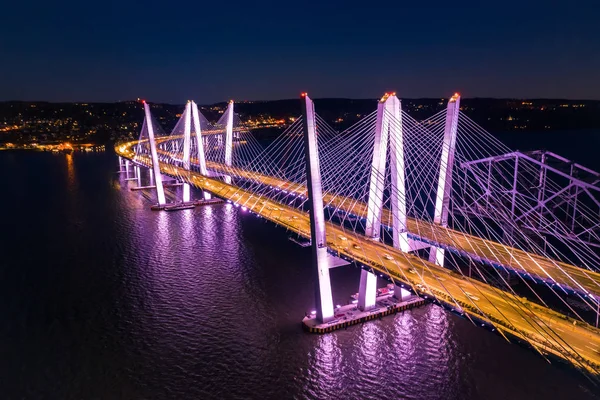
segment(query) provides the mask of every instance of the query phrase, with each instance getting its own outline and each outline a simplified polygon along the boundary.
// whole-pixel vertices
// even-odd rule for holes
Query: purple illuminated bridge
[[[209,123],[193,101],[188,102],[176,127],[168,135],[152,117],[150,104],[144,103],[144,121],[139,140],[116,145],[121,173],[153,197],[153,209],[172,211],[225,200],[250,213],[287,228],[295,241],[311,248],[315,293],[315,310],[304,317],[303,326],[311,332],[326,332],[432,301],[508,339],[526,343],[545,358],[566,360],[587,373],[600,373],[600,331],[598,327],[600,289],[599,256],[600,174],[550,152],[513,152],[461,112],[458,93],[448,99],[446,108],[425,120],[416,120],[402,110],[401,102],[394,92],[381,97],[372,113],[341,133],[330,127],[315,111],[314,104],[306,93],[301,96],[299,108],[301,115],[268,147],[261,146],[235,113],[233,100],[218,121]],[[362,269],[355,302],[341,306],[333,304],[329,269],[352,264]],[[152,184],[141,187],[141,173],[147,170]],[[377,288],[377,274],[389,280],[387,287]],[[181,185],[181,199],[172,188]],[[528,299],[523,296],[522,287],[528,288]],[[192,185],[199,195],[193,200]]]

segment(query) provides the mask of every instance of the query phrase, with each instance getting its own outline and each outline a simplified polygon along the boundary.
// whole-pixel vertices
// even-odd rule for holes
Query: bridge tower
[[[316,317],[319,322],[326,322],[332,319],[334,315],[333,303],[329,270],[329,259],[327,251],[327,247],[320,168],[319,164],[317,136],[315,117],[314,104],[307,94],[303,93],[301,97],[302,105],[307,184],[310,210],[311,243],[313,276],[315,287],[315,295]]]
[[[183,167],[186,171],[190,171],[190,163],[191,141],[191,103],[192,102],[188,101],[185,108],[184,117],[184,129],[183,152]],[[183,202],[190,202],[190,184],[184,181],[183,186]]]
[[[448,103],[445,123],[444,138],[440,163],[440,168],[436,198],[434,216],[434,223],[446,227],[448,224],[448,218],[450,198],[452,190],[452,178],[457,132],[457,128],[460,106],[460,95],[456,92],[450,99]],[[432,246],[430,250],[429,261],[443,267],[445,250]]]
[[[392,93],[386,93],[378,104],[372,166],[371,172],[365,233],[370,238],[379,239],[381,227],[381,217],[383,205],[383,195],[385,182],[386,162],[389,141],[390,157],[391,182],[393,190],[391,190],[391,201],[393,221],[393,246],[406,252],[410,250],[407,237],[406,226],[406,208],[405,185],[404,155],[401,110],[400,100]]]
[[[233,131],[234,103],[232,99],[228,104],[227,111],[226,110],[227,116],[226,126],[225,143],[225,165],[231,168],[232,162],[232,153]]]
[[[196,138],[197,152],[197,158],[199,166],[200,172],[203,176],[207,176],[208,172],[206,162],[204,146],[204,142],[202,137],[201,126],[199,116],[199,112],[197,104],[193,100],[191,103],[192,117],[194,130]],[[208,192],[204,191],[204,199],[210,199],[211,197]]]
[[[381,226],[381,219],[386,172],[386,162],[389,142],[390,152],[390,171],[392,187],[390,197],[392,212],[392,228],[393,246],[405,252],[410,251],[406,225],[406,203],[404,157],[401,106],[400,101],[394,93],[386,93],[378,103],[375,134],[367,211],[365,235],[379,241]],[[376,301],[376,288],[377,280],[375,274],[363,269],[361,275],[359,290],[358,306],[362,310],[367,310],[373,307]],[[401,297],[401,291],[398,286],[397,295]]]
[[[226,110],[227,117],[226,121],[225,144],[225,167],[232,167],[233,134],[233,127],[234,107],[234,103],[231,99]],[[231,176],[225,174],[224,179],[226,183],[231,184]]]
[[[157,191],[158,202],[161,206],[165,204],[166,200],[164,191],[157,152],[157,148],[154,136],[154,128],[152,122],[152,118],[150,110],[149,104],[144,101],[144,106],[146,122],[146,126],[148,131],[149,141],[151,154],[153,174]]]

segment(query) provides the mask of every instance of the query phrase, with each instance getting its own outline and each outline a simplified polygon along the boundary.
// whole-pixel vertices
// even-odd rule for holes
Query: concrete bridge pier
[[[141,186],[141,171],[139,166],[135,165],[134,168],[135,177],[137,178],[137,182],[138,186]]]
[[[411,293],[407,290],[403,288],[396,283],[394,287],[394,290],[393,297],[401,301],[404,301],[411,297]]]
[[[376,302],[377,288],[377,276],[371,272],[364,269],[362,269],[361,272],[358,301],[358,308],[362,311],[367,311],[371,309],[375,306]]]

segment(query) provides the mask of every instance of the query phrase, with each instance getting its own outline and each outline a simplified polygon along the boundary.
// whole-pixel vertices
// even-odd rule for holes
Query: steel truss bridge
[[[335,131],[315,111],[313,101],[304,93],[301,98],[302,115],[274,141],[265,147],[243,126],[231,101],[219,121],[210,124],[193,101],[188,102],[178,123],[168,135],[152,117],[150,104],[144,103],[145,117],[139,140],[117,145],[115,149],[128,172],[131,162],[138,180],[141,167],[149,169],[159,206],[167,204],[163,179],[170,176],[183,184],[181,203],[191,202],[191,186],[201,190],[205,199],[214,196],[228,200],[245,211],[268,220],[311,242],[317,320],[326,322],[335,318],[329,272],[339,256],[361,267],[358,307],[367,311],[376,304],[376,273],[393,281],[400,297],[400,286],[444,304],[478,324],[487,325],[510,341],[517,339],[528,343],[544,357],[556,356],[597,377],[600,372],[600,331],[598,327],[600,296],[600,231],[600,174],[550,152],[516,152],[509,149],[460,111],[460,95],[450,97],[446,109],[420,122],[402,110],[400,100],[391,92],[381,98],[374,112],[342,132]]]

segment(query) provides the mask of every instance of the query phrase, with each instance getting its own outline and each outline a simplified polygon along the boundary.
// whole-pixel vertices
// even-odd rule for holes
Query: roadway
[[[429,221],[407,217],[407,232],[416,240],[436,245],[438,247],[455,251],[464,256],[497,266],[503,267],[527,274],[546,282],[552,282],[585,295],[590,293],[600,298],[600,273],[581,268],[570,264],[550,259],[506,245],[435,224]],[[260,174],[233,167],[227,167],[223,164],[207,161],[207,168],[214,171],[243,178],[281,189],[299,196],[307,196],[306,186],[284,181],[274,177]],[[343,211],[364,219],[367,215],[367,204],[358,200],[328,193],[324,193],[324,203]],[[392,221],[392,212],[385,207],[382,211],[382,221]]]
[[[419,292],[454,306],[466,314],[492,323],[502,334],[509,333],[530,343],[541,353],[551,353],[589,371],[600,373],[600,331],[582,322],[575,322],[552,310],[532,303],[484,283],[464,277],[413,255],[355,233],[351,236],[338,225],[327,223],[327,244],[330,249],[358,262],[372,267],[377,271],[412,286]],[[190,184],[245,207],[250,211],[306,238],[310,238],[310,221],[306,213],[217,180],[162,162],[160,166],[162,173],[178,178],[186,176]],[[133,148],[137,142],[130,142],[116,147],[117,155],[133,160],[135,155]]]

